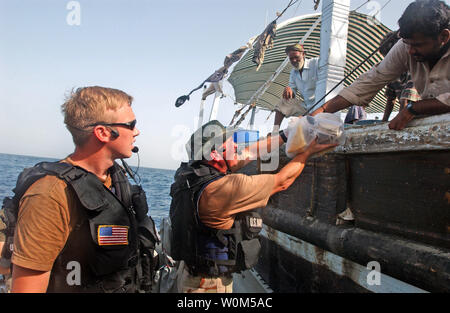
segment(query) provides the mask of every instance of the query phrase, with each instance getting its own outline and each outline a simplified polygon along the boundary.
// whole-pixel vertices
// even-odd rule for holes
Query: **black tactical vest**
[[[171,194],[172,200],[170,210],[170,215],[172,231],[171,244],[171,256],[176,260],[184,260],[192,275],[207,275],[214,276],[225,275],[251,268],[257,263],[261,246],[258,235],[262,227],[262,220],[259,214],[254,211],[244,212],[236,215],[232,228],[228,230],[219,230],[205,226],[199,219],[197,206],[201,193],[208,184],[225,176],[214,168],[199,162],[189,165],[183,162],[175,175],[175,181],[171,187]],[[220,257],[226,252],[226,258]]]
[[[95,175],[81,168],[66,163],[50,162],[42,162],[32,168],[24,170],[18,179],[17,185],[14,191],[16,195],[13,199],[5,198],[4,207],[7,218],[14,219],[13,212],[18,206],[18,200],[33,182],[47,175],[55,175],[67,183],[69,191],[76,195],[77,207],[84,208],[80,213],[81,219],[70,234],[64,247],[55,261],[51,273],[47,292],[135,292],[142,281],[142,270],[140,257],[142,250],[154,249],[154,245],[158,241],[153,221],[147,215],[148,208],[146,203],[141,205],[143,192],[140,186],[131,185],[121,167],[115,163],[109,170],[112,180],[112,191],[105,186]],[[11,220],[6,224],[15,228],[15,221]]]

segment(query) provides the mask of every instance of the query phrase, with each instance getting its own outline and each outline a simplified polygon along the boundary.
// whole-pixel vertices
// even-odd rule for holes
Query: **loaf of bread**
[[[295,130],[292,135],[290,132],[289,137],[293,136],[292,137],[290,141],[291,141],[291,143],[287,152],[290,153],[297,154],[303,152],[306,146],[306,143],[303,132],[302,123],[297,123]]]

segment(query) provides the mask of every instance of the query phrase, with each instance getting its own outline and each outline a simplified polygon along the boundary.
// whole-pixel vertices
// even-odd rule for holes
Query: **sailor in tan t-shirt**
[[[137,207],[125,199],[124,195],[131,199],[131,188],[125,175],[114,160],[131,157],[135,141],[140,132],[136,127],[136,118],[131,106],[133,98],[121,90],[96,86],[77,88],[69,94],[62,108],[65,123],[72,136],[76,149],[64,162],[75,166],[67,166],[51,162],[41,163],[31,168],[20,182],[18,190],[26,189],[19,203],[17,222],[15,226],[12,279],[12,292],[134,292],[140,287],[137,275],[139,263],[137,226]],[[36,179],[29,188],[25,179]],[[43,178],[38,177],[41,173],[47,173]],[[136,262],[129,262],[133,257]]]
[[[82,207],[74,193],[67,185],[64,181],[54,176],[47,176],[33,183],[21,199],[19,208],[18,221],[22,227],[16,227],[14,251],[12,257],[12,262],[17,265],[39,271],[51,271],[55,260],[65,246],[68,237],[74,228],[81,222],[80,215],[83,212]],[[111,176],[109,175],[101,180],[107,188],[111,188]],[[74,165],[78,165],[69,157],[62,161]],[[40,229],[39,233],[35,229]]]

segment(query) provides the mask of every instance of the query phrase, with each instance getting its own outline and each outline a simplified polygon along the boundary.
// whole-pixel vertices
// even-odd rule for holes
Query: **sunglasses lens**
[[[130,124],[130,129],[133,130],[134,130],[137,122],[137,120],[133,120]]]

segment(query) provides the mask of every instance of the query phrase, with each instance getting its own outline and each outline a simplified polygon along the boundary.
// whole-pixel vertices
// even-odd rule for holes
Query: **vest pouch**
[[[134,209],[136,213],[136,217],[138,221],[142,221],[147,215],[149,210],[145,193],[140,185],[133,185],[131,186],[132,196],[132,202]]]
[[[107,293],[136,293],[136,288],[135,283],[136,277],[135,273],[130,269],[122,271],[113,273],[107,277],[103,277],[101,281],[99,281],[97,287],[100,292]]]
[[[108,206],[105,188],[101,182],[97,178],[93,179],[93,174],[90,174],[73,181],[70,181],[70,184],[74,190],[77,195],[80,202],[87,210],[94,211],[98,212],[104,210]]]
[[[238,271],[250,269],[256,265],[258,261],[261,248],[261,244],[258,238],[255,238],[250,240],[244,240],[238,243],[237,252],[237,262],[236,266]]]
[[[147,249],[154,249],[159,240],[153,219],[149,216],[145,216],[145,218],[139,222],[138,229],[138,234],[140,241],[141,244]]]

